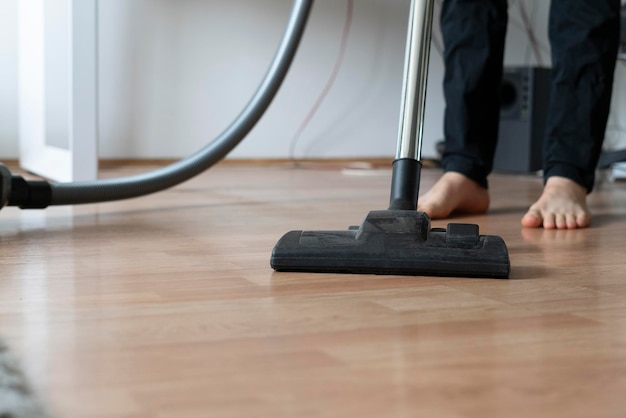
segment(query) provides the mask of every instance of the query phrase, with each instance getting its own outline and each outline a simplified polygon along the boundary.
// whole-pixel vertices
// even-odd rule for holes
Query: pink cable
[[[344,59],[353,19],[354,0],[347,0],[347,7],[346,18],[341,41],[339,53],[333,69],[327,82],[316,101],[291,139],[289,151],[289,159],[294,160],[295,148],[300,137],[319,109],[335,82]]]

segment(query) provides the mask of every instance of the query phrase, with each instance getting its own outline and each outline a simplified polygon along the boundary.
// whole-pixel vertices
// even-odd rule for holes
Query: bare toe
[[[576,218],[576,224],[578,228],[585,228],[589,226],[591,221],[591,217],[589,213],[587,212],[585,213],[580,213]]]
[[[538,228],[542,226],[542,220],[540,214],[538,214],[534,211],[531,210],[523,217],[521,222],[524,227],[533,228]]]

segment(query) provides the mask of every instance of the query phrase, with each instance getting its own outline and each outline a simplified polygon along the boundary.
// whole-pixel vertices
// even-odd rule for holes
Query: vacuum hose
[[[242,112],[218,137],[194,154],[168,166],[142,174],[114,179],[64,183],[50,183],[39,181],[30,182],[13,175],[10,185],[0,186],[0,191],[4,190],[7,201],[0,202],[0,208],[6,204],[23,208],[43,208],[49,205],[70,205],[103,202],[137,197],[164,190],[179,184],[203,172],[221,160],[244,139],[266,111],[284,80],[295,55],[306,26],[313,0],[294,0],[293,6],[286,30],[268,71],[257,90]],[[9,186],[9,193],[5,190]]]

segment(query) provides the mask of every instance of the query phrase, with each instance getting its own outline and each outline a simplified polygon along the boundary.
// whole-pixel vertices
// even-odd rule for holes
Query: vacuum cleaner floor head
[[[478,225],[470,224],[451,223],[445,228],[431,228],[429,215],[413,210],[383,210],[370,212],[361,225],[338,231],[291,231],[284,235],[272,250],[271,267],[278,271],[402,275],[444,276],[493,278],[509,278],[510,262],[507,247],[500,236],[480,235]]]

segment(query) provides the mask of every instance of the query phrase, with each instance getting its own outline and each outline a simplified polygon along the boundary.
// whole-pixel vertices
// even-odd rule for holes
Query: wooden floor
[[[0,335],[11,347],[35,388],[57,418],[318,417],[480,417],[626,417],[626,183],[604,183],[589,199],[594,216],[593,228],[575,231],[522,230],[518,221],[541,189],[537,177],[496,175],[491,178],[493,202],[489,215],[455,219],[480,225],[481,233],[501,235],[508,244],[512,265],[511,280],[321,274],[275,273],[269,266],[270,251],[279,237],[290,229],[343,229],[359,222],[369,210],[387,208],[390,171],[343,171],[337,166],[311,164],[295,168],[289,165],[265,167],[221,165],[172,190],[130,201],[75,207],[53,207],[41,212],[4,208],[0,214]],[[423,171],[423,189],[437,179],[437,170]],[[129,174],[137,169],[117,168],[102,173],[108,177]]]

